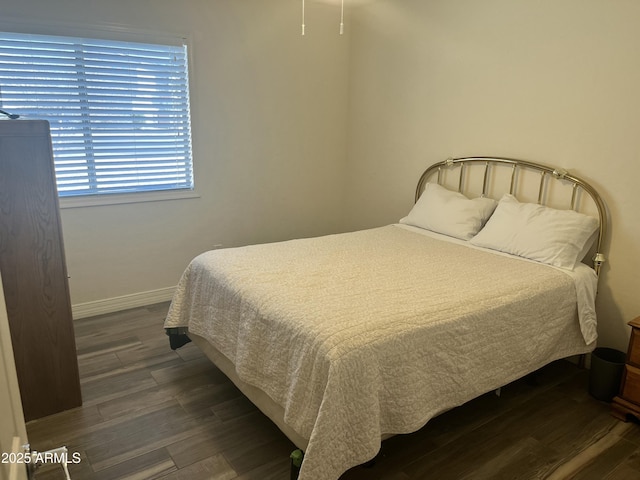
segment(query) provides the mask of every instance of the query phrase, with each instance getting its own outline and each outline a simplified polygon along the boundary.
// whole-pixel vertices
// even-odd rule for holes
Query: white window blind
[[[28,118],[46,119],[50,122],[59,196],[102,194],[193,188],[189,109],[187,45],[161,45],[62,37],[0,33],[0,109]]]

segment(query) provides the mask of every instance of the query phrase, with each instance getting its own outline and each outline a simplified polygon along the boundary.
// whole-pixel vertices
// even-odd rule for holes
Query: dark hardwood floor
[[[84,404],[78,408],[28,423],[27,428],[32,448],[39,451],[65,445],[82,460],[69,466],[72,480],[92,479],[281,480],[289,479],[289,455],[295,446],[265,417],[191,344],[172,352],[162,326],[168,304],[161,304],[77,321],[75,328]],[[503,387],[500,397],[490,393],[438,417],[415,434],[398,436],[385,441],[379,457],[372,468],[357,467],[344,474],[341,480],[480,479],[640,479],[640,425],[620,422],[609,415],[609,405],[594,399],[587,394],[588,373],[568,361],[558,361],[544,368],[535,376]],[[36,478],[44,480],[65,478],[59,464],[43,467]]]

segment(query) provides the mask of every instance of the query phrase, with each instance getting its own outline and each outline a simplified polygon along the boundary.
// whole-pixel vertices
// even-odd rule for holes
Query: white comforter
[[[188,326],[189,330],[207,339],[235,364],[239,378],[261,389],[285,409],[285,422],[309,441],[299,480],[335,480],[349,468],[373,458],[379,449],[381,435],[416,431],[435,415],[518,378],[553,360],[593,350],[583,337],[576,316],[576,289],[572,276],[549,267],[434,239],[396,225],[346,234],[207,252],[193,260],[182,276],[164,327]]]

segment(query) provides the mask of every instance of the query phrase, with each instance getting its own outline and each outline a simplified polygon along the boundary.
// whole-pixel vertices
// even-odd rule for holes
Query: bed
[[[306,454],[299,473],[300,480],[337,480],[345,470],[375,458],[384,437],[417,431],[436,415],[522,377],[555,360],[588,353],[595,348],[597,336],[595,300],[607,222],[605,206],[593,186],[568,172],[528,161],[489,157],[469,157],[444,160],[428,168],[419,179],[413,209],[397,223],[361,231],[204,252],[188,265],[178,285],[164,325],[177,347],[184,333]]]

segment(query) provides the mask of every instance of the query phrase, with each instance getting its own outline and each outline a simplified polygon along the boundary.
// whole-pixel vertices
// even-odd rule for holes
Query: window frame
[[[65,37],[74,37],[101,40],[179,46],[186,45],[187,51],[187,69],[190,111],[191,133],[191,165],[193,181],[193,188],[166,189],[119,193],[97,193],[74,195],[58,196],[58,201],[61,209],[149,202],[171,200],[200,198],[197,188],[196,175],[196,164],[193,146],[193,140],[194,134],[192,105],[197,103],[193,101],[194,95],[193,42],[191,35],[183,32],[162,32],[121,25],[103,24],[88,24],[82,25],[57,22],[40,23],[19,19],[3,18],[0,22],[0,31],[14,34],[35,35],[45,35]]]

